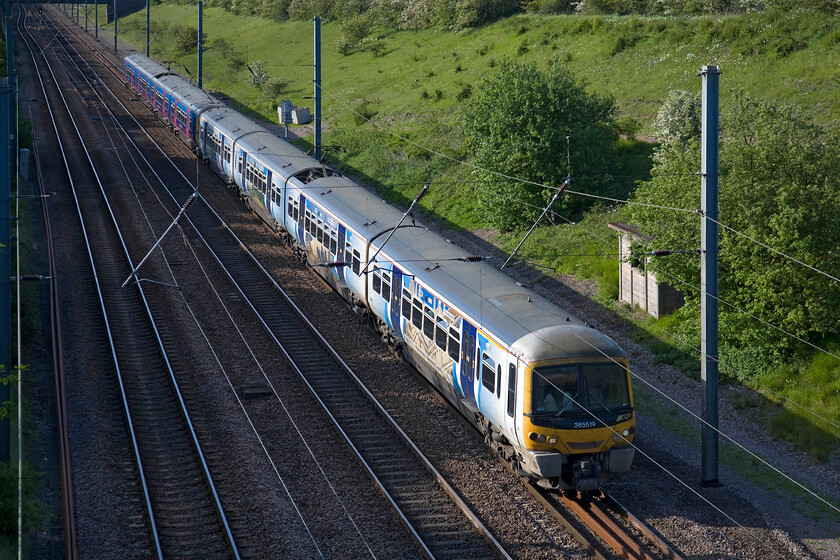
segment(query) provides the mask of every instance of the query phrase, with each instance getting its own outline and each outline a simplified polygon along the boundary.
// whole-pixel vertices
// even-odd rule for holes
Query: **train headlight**
[[[630,434],[630,433],[629,429],[624,429],[626,430],[623,430],[622,434],[624,437],[628,437]]]
[[[546,435],[544,434],[539,434],[537,439],[541,443],[546,441]]]
[[[559,439],[555,436],[550,436],[547,441],[548,441],[549,444],[553,446],[557,444],[558,440]]]

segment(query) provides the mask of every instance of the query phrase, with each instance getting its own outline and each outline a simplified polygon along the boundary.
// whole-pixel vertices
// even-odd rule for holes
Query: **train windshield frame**
[[[588,363],[553,365],[535,368],[532,373],[531,396],[531,415],[570,416],[589,416],[590,412],[594,414],[611,413],[631,408],[629,381],[628,371],[624,365],[614,362]]]

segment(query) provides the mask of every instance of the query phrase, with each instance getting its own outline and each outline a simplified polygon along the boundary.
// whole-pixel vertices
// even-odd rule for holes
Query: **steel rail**
[[[604,491],[604,498],[607,504],[615,508],[625,520],[629,523],[647,539],[651,544],[657,548],[664,557],[670,560],[682,560],[682,557],[675,551],[658,535],[628,510],[611,495]]]
[[[501,557],[508,559],[512,558],[504,548],[463,500],[381,404],[376,399],[350,367],[329,344],[323,336],[274,279],[245,244],[235,234],[205,198],[198,196],[206,207],[284,299],[302,321],[306,323],[324,347],[354,381],[370,401],[420,460],[469,521],[480,531]],[[429,558],[434,557],[412,524],[346,433],[335,416],[300,369],[240,284],[233,275],[190,217],[186,214],[185,219],[190,223],[204,245],[247,303],[275,343],[283,353],[352,449],[374,482],[395,510],[400,519]],[[178,204],[178,200],[138,148],[138,152],[164,187],[174,203]],[[159,149],[167,158],[186,183],[194,188],[192,183],[158,145]],[[102,82],[116,100],[130,116],[132,114],[103,81]],[[148,132],[135,119],[135,123],[151,141],[157,144]],[[109,69],[115,78],[122,80],[121,74]],[[129,141],[134,142],[129,136]]]
[[[106,325],[108,340],[117,375],[125,411],[131,434],[132,444],[137,463],[156,551],[159,558],[163,558],[162,550],[146,479],[144,473],[137,439],[131,418],[126,391],[123,381],[118,358],[105,304],[104,297],[83,216],[64,145],[61,140],[58,128],[35,55],[29,41],[23,38],[32,59],[48,109],[67,175],[74,194],[74,200],[79,217],[90,263],[92,269],[101,311]],[[240,556],[203,453],[190,417],[176,380],[159,331],[151,312],[143,287],[138,283],[137,287],[151,327],[157,340],[159,350],[164,361],[178,398],[182,412],[190,433],[193,445],[200,461],[206,480],[210,487],[217,513],[223,525],[228,543],[234,556],[237,560]],[[58,87],[58,81],[43,51],[41,51],[44,60],[83,148],[108,210],[127,261],[131,264],[130,254],[117,222],[90,154],[76,123],[63,92]],[[32,42],[37,45],[37,41],[25,26],[26,16],[24,16],[24,29]]]
[[[636,542],[623,530],[593,501],[573,498],[561,493],[560,500],[572,511],[621,557],[637,560],[656,560],[656,558],[646,551],[640,544]]]
[[[57,270],[47,194],[44,184],[38,145],[37,130],[32,127],[33,145],[41,202],[49,276],[50,323],[51,346],[56,412],[63,530],[65,550],[65,557],[69,560],[77,560],[79,556],[74,507],[74,488],[72,470],[72,459],[70,450],[64,367],[63,342],[60,314],[60,300],[57,281]]]

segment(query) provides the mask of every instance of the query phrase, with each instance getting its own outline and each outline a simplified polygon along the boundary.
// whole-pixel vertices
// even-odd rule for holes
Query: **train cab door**
[[[477,410],[478,406],[475,396],[474,384],[475,382],[475,361],[477,346],[477,332],[476,327],[467,321],[463,319],[462,325],[461,366],[459,379],[464,400],[468,405]]]

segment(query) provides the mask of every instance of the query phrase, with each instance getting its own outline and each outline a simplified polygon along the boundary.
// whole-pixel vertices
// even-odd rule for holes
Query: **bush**
[[[615,134],[612,128],[614,105],[611,99],[587,94],[583,85],[565,66],[556,64],[542,71],[533,64],[521,64],[505,59],[496,72],[481,83],[464,112],[463,125],[467,150],[473,153],[473,162],[484,170],[476,173],[487,188],[478,192],[479,212],[488,225],[506,231],[531,225],[571,170],[566,156],[568,145],[574,173],[575,190],[606,195],[612,181],[609,172],[615,157]],[[592,199],[566,195],[552,208],[566,218],[577,219],[592,203]],[[492,171],[547,186],[546,188],[502,178]]]
[[[661,141],[666,143],[685,142],[692,138],[699,138],[700,132],[701,103],[698,95],[681,90],[672,90],[660,109],[653,124],[654,129],[660,137]]]
[[[373,53],[374,57],[378,56],[385,47],[385,42],[383,39],[376,37],[367,37],[362,40],[359,46],[361,50],[368,51]]]
[[[249,65],[251,76],[251,86],[261,88],[269,82],[270,78],[269,74],[264,68],[260,60],[255,60]]]
[[[245,64],[245,59],[243,54],[234,51],[232,51],[225,57],[225,64],[228,69],[233,73],[239,72],[244,68]]]
[[[566,14],[571,13],[575,10],[571,0],[531,0],[524,3],[524,11],[542,14]]]
[[[191,53],[197,49],[198,39],[198,32],[197,27],[180,25],[176,25],[172,27],[173,45],[177,53],[182,54],[180,55]]]
[[[287,90],[290,84],[290,81],[286,79],[271,79],[267,84],[267,88],[272,95],[277,96],[281,94]]]
[[[460,102],[464,101],[471,97],[472,93],[472,85],[468,83],[466,84],[461,84],[461,89],[456,95],[456,100]]]

